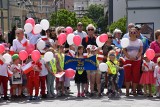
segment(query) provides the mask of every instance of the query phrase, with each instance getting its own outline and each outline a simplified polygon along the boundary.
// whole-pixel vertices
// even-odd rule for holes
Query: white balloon
[[[26,33],[30,33],[33,29],[33,28],[32,24],[28,23],[27,22],[24,26],[24,28]]]
[[[51,61],[54,57],[53,58],[53,53],[51,52],[47,52],[44,54],[44,58],[45,62],[47,62]]]
[[[122,48],[125,48],[129,46],[129,39],[128,38],[124,38],[121,40],[121,44]]]
[[[42,26],[40,24],[36,24],[33,29],[33,31],[35,34],[39,34],[42,30]]]
[[[42,21],[41,19],[40,25],[41,25],[43,30],[45,30],[49,29],[49,21],[45,19],[43,19]]]
[[[99,70],[102,71],[106,71],[107,73],[108,69],[108,65],[105,63],[100,63],[99,66]]]
[[[4,60],[5,58],[5,63],[10,64],[12,60],[12,58],[10,54],[7,53],[3,55]]]
[[[100,37],[99,35],[96,39],[96,43],[98,47],[102,47],[105,43],[106,42],[103,43],[99,41],[99,37]]]
[[[73,39],[75,35],[72,33],[70,34],[68,34],[67,39],[68,44],[70,45],[74,44]]]
[[[38,40],[37,47],[39,50],[43,50],[45,48],[46,44],[43,40],[40,40],[39,42]]]

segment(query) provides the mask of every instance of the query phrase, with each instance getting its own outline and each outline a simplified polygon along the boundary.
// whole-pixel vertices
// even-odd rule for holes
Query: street
[[[125,89],[123,89],[123,93],[121,97],[122,98],[114,98],[110,99],[106,96],[104,96],[101,98],[95,97],[97,96],[90,98],[92,97],[78,98],[76,97],[77,93],[76,92],[76,86],[73,80],[71,83],[71,92],[75,93],[70,95],[70,96],[54,98],[53,99],[49,98],[44,100],[44,99],[29,101],[26,99],[18,99],[14,101],[12,99],[10,102],[10,100],[6,102],[1,99],[0,102],[0,107],[58,107],[56,106],[61,107],[105,107],[103,106],[110,107],[159,107],[160,103],[160,99],[159,99],[154,96],[153,98],[149,98],[142,96],[132,97],[134,96],[126,97],[124,93],[125,91]],[[106,90],[105,91],[106,93]]]

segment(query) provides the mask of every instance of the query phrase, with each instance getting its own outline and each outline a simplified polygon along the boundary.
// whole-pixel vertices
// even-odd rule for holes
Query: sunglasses
[[[51,33],[53,31],[54,32],[56,30],[51,30]]]
[[[66,33],[66,31],[61,31],[62,33]]]
[[[109,39],[113,39],[113,37],[108,37]]]
[[[80,24],[78,25],[76,26],[84,26]]]
[[[137,32],[130,32],[130,34],[137,34]]]
[[[111,54],[108,56],[115,56],[115,54]]]
[[[88,29],[88,31],[94,31],[94,29]]]

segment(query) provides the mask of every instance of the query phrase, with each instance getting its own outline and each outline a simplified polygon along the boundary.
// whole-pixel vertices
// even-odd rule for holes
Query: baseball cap
[[[18,54],[14,54],[12,57],[12,60],[15,60],[19,58],[19,55]]]

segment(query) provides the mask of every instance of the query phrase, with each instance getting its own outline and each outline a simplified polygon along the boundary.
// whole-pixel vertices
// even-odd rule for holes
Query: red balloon
[[[33,28],[35,25],[35,20],[32,18],[28,18],[26,21],[26,23],[28,23],[32,24]]]
[[[150,60],[152,60],[155,56],[155,51],[152,49],[147,49],[146,54],[147,58]]]
[[[28,55],[28,54],[25,50],[21,50],[19,53],[19,58],[23,61],[27,59]]]
[[[68,34],[73,33],[73,31],[72,27],[69,26],[65,28],[67,29],[65,29],[66,31],[67,36]]]
[[[31,52],[35,50],[35,45],[33,44],[28,44],[26,48],[26,52],[29,54],[33,53]]]
[[[5,48],[3,44],[0,44],[0,53],[1,55],[4,51],[5,53]]]
[[[34,62],[36,62],[40,59],[41,55],[39,51],[38,50],[34,50],[33,52],[32,50],[31,57]]]
[[[73,41],[76,46],[79,46],[81,43],[82,39],[79,35],[75,35],[77,36],[74,36]]]
[[[108,35],[106,34],[101,34],[99,38],[99,41],[103,43],[107,41],[108,39]]]
[[[65,70],[65,76],[69,78],[73,78],[75,75],[75,71],[73,69],[69,68],[70,69]]]
[[[58,37],[58,42],[61,46],[62,45],[66,42],[67,37],[65,33],[61,33]]]

